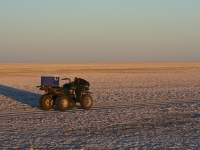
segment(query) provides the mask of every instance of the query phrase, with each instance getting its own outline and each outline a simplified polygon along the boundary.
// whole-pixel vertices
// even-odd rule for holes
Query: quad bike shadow
[[[17,101],[23,104],[26,104],[32,107],[40,108],[39,107],[37,100],[41,97],[40,96],[42,95],[34,93],[18,89],[3,85],[0,84],[0,95],[2,95]]]

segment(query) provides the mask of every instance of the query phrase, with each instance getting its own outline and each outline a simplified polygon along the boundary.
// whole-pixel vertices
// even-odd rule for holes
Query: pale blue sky
[[[46,62],[195,62],[200,61],[200,0],[0,0],[0,63]]]

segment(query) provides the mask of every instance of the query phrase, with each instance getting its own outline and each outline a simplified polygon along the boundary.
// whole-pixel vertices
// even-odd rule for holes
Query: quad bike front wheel
[[[50,110],[52,107],[52,97],[49,95],[42,95],[39,101],[39,105],[42,110]]]
[[[65,110],[70,109],[70,101],[68,97],[64,95],[61,95],[57,97],[56,100],[56,104],[55,104],[57,109],[61,111],[67,111]]]
[[[93,103],[92,97],[88,94],[87,94],[83,95],[83,96],[81,100],[80,104],[83,109],[89,110],[91,107]]]

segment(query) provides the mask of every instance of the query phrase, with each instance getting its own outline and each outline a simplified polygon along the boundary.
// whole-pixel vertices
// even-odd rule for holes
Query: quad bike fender
[[[76,102],[80,102],[85,88],[85,86],[77,86],[76,91],[75,89],[76,98]]]

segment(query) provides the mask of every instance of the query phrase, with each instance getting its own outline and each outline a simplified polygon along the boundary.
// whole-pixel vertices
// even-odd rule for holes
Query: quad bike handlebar
[[[64,78],[60,80],[69,80],[69,83],[71,83],[71,82],[70,78]]]

